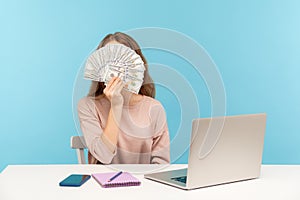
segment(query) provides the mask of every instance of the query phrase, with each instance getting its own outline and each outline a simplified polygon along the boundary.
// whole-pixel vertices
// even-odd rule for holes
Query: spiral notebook
[[[111,178],[116,175],[116,172],[112,172],[108,173],[98,173],[92,174],[92,176],[101,186],[105,188],[114,187],[119,187],[134,186],[138,186],[142,183],[140,181],[129,173],[128,172],[124,172],[119,176],[113,180],[109,182],[110,178]]]

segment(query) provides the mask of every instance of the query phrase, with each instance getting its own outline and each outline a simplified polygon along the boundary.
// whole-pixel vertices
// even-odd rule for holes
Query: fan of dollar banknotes
[[[128,84],[124,88],[129,91],[137,94],[138,93],[143,82],[145,68],[144,63],[140,56],[136,52],[130,48],[124,45],[120,44],[107,44],[107,45],[97,50],[91,54],[87,60],[85,65],[84,78],[90,80],[96,81],[103,82],[107,85],[111,78],[115,77],[119,77],[123,82]]]

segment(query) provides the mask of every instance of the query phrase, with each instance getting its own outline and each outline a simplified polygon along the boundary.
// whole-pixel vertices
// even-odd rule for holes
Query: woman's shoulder
[[[144,103],[146,103],[149,107],[150,109],[154,111],[154,110],[158,111],[160,110],[164,110],[164,108],[161,102],[158,100],[148,96],[144,96]]]
[[[90,97],[87,96],[82,98],[78,101],[78,107],[81,106],[86,106],[94,103],[93,99]]]
[[[143,97],[145,98],[143,98],[144,102],[145,102],[149,103],[153,105],[162,105],[160,101],[154,98],[144,95]]]
[[[78,105],[78,108],[83,107],[89,107],[93,106],[93,107],[98,103],[105,104],[106,102],[106,98],[102,97],[100,97],[96,98],[87,96],[82,98],[78,101],[77,107]]]

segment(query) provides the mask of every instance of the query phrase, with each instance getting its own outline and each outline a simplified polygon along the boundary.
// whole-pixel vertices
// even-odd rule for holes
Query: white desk
[[[135,187],[111,188],[103,188],[92,178],[80,187],[59,187],[58,183],[70,174],[75,173],[88,173],[87,174],[113,171],[108,166],[96,165],[9,165],[0,175],[0,200],[20,200],[24,199],[33,200],[46,200],[67,199],[74,200],[79,199],[92,200],[129,199],[140,199],[144,200],[149,199],[166,199],[173,200],[177,199],[184,200],[192,199],[203,200],[215,200],[220,199],[237,200],[256,200],[260,199],[269,200],[300,200],[300,165],[263,165],[260,179],[227,184],[188,191],[179,189],[148,180],[143,178],[143,172],[151,170],[155,166],[145,165],[123,165],[123,170],[132,171],[137,171],[140,173],[134,175],[142,181],[141,186]],[[164,167],[161,171],[166,170],[183,168],[187,165],[173,165]],[[119,168],[119,165],[113,165],[114,168]]]

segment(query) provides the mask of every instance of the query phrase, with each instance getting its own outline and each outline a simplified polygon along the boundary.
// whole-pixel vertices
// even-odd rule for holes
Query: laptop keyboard
[[[184,176],[180,177],[176,177],[170,179],[173,180],[180,182],[185,183],[186,183],[187,176]]]

